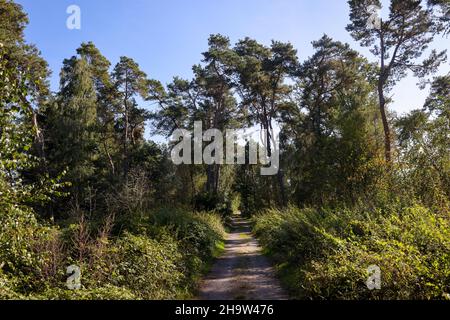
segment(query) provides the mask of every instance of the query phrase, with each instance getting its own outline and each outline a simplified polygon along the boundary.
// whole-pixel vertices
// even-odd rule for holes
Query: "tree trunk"
[[[386,106],[386,101],[384,95],[383,85],[383,81],[381,80],[380,79],[378,87],[379,101],[380,112],[381,114],[384,131],[385,139],[385,158],[388,163],[391,163],[391,134],[387,117]]]
[[[218,193],[219,180],[220,174],[220,165],[217,164],[207,165],[207,176],[206,189],[207,193],[211,194],[215,194],[214,195]]]
[[[391,162],[391,135],[388,121],[387,117],[386,106],[386,100],[384,94],[384,87],[389,78],[390,66],[386,66],[385,59],[385,49],[386,51],[384,35],[382,33],[380,36],[381,64],[381,72],[378,81],[378,86],[379,104],[382,120],[385,138],[385,158],[388,164],[392,163]]]
[[[124,162],[123,167],[125,180],[128,176],[129,166],[128,160],[129,161],[128,149],[129,137],[129,120],[128,99],[128,80],[126,80],[125,85],[124,107],[124,112],[125,112],[124,116],[125,120],[124,137]],[[126,77],[128,78],[128,73],[126,73]]]
[[[103,146],[108,159],[111,170],[111,174],[114,175],[115,175],[115,167],[114,162],[110,153],[108,149],[107,143],[107,139],[104,134],[105,133],[102,133],[103,139]]]
[[[206,191],[209,195],[210,194],[213,192],[214,180],[214,169],[213,165],[208,165],[206,169],[207,173]]]
[[[214,192],[216,195],[219,191],[220,175],[221,170],[220,169],[220,165],[216,164],[215,165],[215,177]]]
[[[191,197],[191,202],[192,208],[194,211],[195,207],[195,203],[196,191],[194,177],[193,166],[188,166],[190,179],[192,192]]]
[[[271,157],[272,153],[271,140],[271,135],[269,121],[265,119],[264,128],[266,131],[266,138],[267,142],[266,142],[267,154],[268,157]]]
[[[284,179],[283,174],[281,170],[281,164],[278,169],[277,176],[278,188],[279,188],[281,204],[282,206],[286,206],[287,203],[285,190]],[[267,152],[267,156],[270,158],[272,155],[272,142],[271,144],[272,135],[270,130],[272,129],[271,121],[267,119],[265,119],[264,124],[263,126],[266,131],[266,135],[267,145],[266,144]],[[273,186],[273,182],[271,182],[272,187]],[[270,202],[270,196],[269,198],[269,204]]]
[[[286,194],[285,190],[284,179],[284,175],[280,167],[277,174],[277,175],[280,192],[281,202],[281,204],[284,208],[287,204]]]

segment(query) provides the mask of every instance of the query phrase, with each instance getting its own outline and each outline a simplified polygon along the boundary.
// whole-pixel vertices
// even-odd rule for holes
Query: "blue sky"
[[[26,31],[27,40],[37,45],[53,72],[51,82],[53,90],[57,90],[59,72],[63,59],[71,57],[82,41],[93,41],[106,57],[114,64],[124,55],[135,59],[150,78],[155,78],[167,84],[176,75],[186,78],[190,77],[192,65],[200,62],[202,52],[206,49],[208,36],[213,33],[220,33],[229,36],[233,43],[248,36],[268,45],[272,39],[290,42],[297,48],[301,62],[312,54],[311,42],[318,39],[325,33],[337,40],[347,42],[371,59],[370,53],[353,41],[345,29],[349,21],[347,0],[149,0],[15,0],[22,4],[30,19],[30,24]],[[394,92],[394,103],[391,108],[400,113],[421,107],[429,91],[420,91],[416,86],[416,80],[411,77],[402,81]],[[66,28],[67,7],[74,4],[81,8],[81,30],[70,30]],[[441,49],[450,49],[450,39],[440,38],[435,39],[434,47]],[[440,74],[450,71],[449,62],[441,68]]]

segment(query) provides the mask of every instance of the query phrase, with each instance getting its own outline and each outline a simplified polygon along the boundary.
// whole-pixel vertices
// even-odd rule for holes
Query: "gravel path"
[[[281,287],[275,276],[274,271],[269,261],[261,252],[261,248],[251,232],[250,222],[235,215],[232,221],[232,232],[227,234],[224,254],[217,260],[210,273],[201,283],[200,288],[199,299],[204,300],[286,300],[288,297]]]

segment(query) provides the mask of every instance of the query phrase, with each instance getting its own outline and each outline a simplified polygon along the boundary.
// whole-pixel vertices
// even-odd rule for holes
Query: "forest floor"
[[[209,275],[204,278],[200,285],[199,300],[285,300],[289,298],[281,287],[269,260],[263,255],[262,250],[257,241],[251,232],[251,225],[249,220],[244,219],[239,215],[234,215],[232,219],[231,230],[227,235],[225,241],[225,252],[214,264]]]

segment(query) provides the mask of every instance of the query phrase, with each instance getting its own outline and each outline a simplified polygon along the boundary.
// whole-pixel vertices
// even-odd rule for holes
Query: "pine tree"
[[[369,24],[374,15],[369,9],[372,5],[381,8],[381,2],[377,0],[349,0],[351,24],[348,25],[347,29],[355,40],[360,42],[363,46],[372,48],[370,50],[379,60],[378,87],[379,107],[383,123],[385,138],[385,157],[387,162],[391,162],[392,156],[392,135],[388,115],[388,101],[386,96],[398,81],[405,77],[410,70],[415,76],[422,78],[436,71],[439,66],[446,58],[446,53],[433,51],[429,57],[423,61],[418,62],[440,28],[440,24],[435,21],[432,9],[424,8],[421,0],[391,0],[389,18],[385,21],[380,19],[379,26]]]
[[[314,203],[324,205],[337,200],[350,202],[355,200],[371,187],[371,170],[377,169],[369,165],[375,162],[378,155],[377,143],[379,138],[377,132],[379,126],[376,114],[375,86],[372,80],[376,72],[376,66],[370,64],[347,44],[336,41],[325,35],[320,40],[313,42],[315,53],[299,67],[295,96],[295,103],[283,111],[282,118],[286,152],[291,188],[297,204],[301,205]]]
[[[72,198],[83,205],[89,191],[95,178],[96,170],[96,163],[99,157],[99,136],[97,122],[97,97],[91,71],[85,58],[74,57],[64,61],[61,73],[60,89],[52,106],[48,108],[46,113],[47,131],[47,154],[54,174],[63,170],[68,170],[65,179],[73,185],[70,189]]]
[[[436,16],[438,20],[442,25],[442,30],[446,36],[450,34],[450,1],[448,0],[428,0],[428,5],[435,9],[436,13]]]
[[[110,62],[102,55],[100,51],[92,42],[88,42],[81,45],[77,50],[78,55],[87,61],[91,73],[97,96],[97,123],[99,127],[100,143],[100,153],[102,158],[101,165],[109,169],[109,175],[111,179],[116,173],[117,154],[119,153],[119,145],[114,127],[115,127],[115,115],[119,98],[112,82],[111,76],[109,72]]]
[[[44,137],[38,121],[40,109],[47,102],[49,95],[49,90],[48,77],[50,73],[48,69],[48,64],[40,55],[39,50],[33,45],[25,42],[24,31],[28,23],[28,18],[21,5],[17,4],[10,0],[0,0],[0,40],[0,44],[3,49],[3,58],[5,62],[4,68],[13,69],[14,67],[17,71],[9,75],[19,83],[23,83],[23,86],[27,88],[26,93],[20,96],[21,102],[28,110],[26,121],[29,121],[32,125],[34,133],[34,139],[38,147],[41,158],[46,158],[43,152],[44,146]]]
[[[241,107],[249,116],[249,122],[259,126],[266,131],[267,150],[267,154],[270,158],[274,147],[272,142],[273,136],[274,122],[278,119],[280,112],[289,99],[289,95],[292,91],[292,87],[286,83],[286,79],[293,76],[296,72],[298,67],[298,63],[297,52],[290,43],[285,43],[273,41],[270,47],[263,46],[253,39],[247,38],[238,42],[234,49],[239,58],[235,68],[235,75],[240,96],[242,102]],[[285,190],[285,183],[282,169],[278,167],[277,181],[279,189],[279,202],[282,206],[287,204],[287,196]]]
[[[118,100],[118,112],[120,115],[119,121],[116,125],[116,129],[120,132],[122,143],[122,153],[123,175],[126,179],[130,168],[130,149],[143,140],[144,124],[148,117],[148,114],[145,109],[138,107],[137,98],[146,99],[148,90],[147,85],[148,80],[146,74],[140,70],[139,65],[131,59],[126,57],[121,57],[120,61],[115,67],[112,76],[114,86]]]

